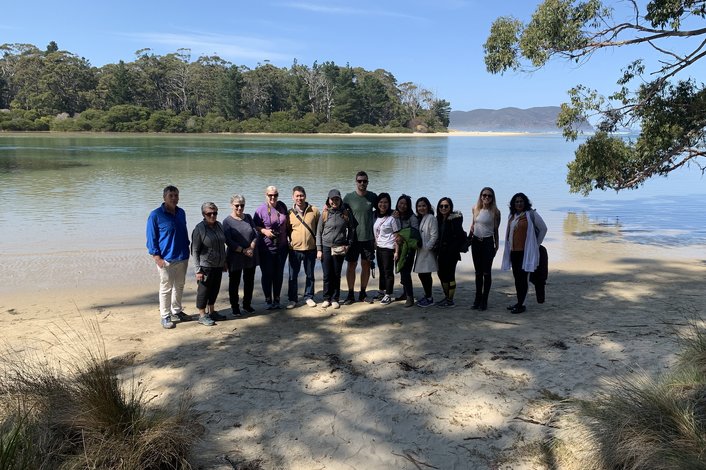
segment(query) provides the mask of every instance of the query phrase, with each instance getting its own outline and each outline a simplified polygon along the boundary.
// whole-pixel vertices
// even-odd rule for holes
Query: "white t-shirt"
[[[396,225],[392,216],[383,216],[375,219],[373,229],[377,247],[392,249],[394,249],[395,243],[395,229]]]

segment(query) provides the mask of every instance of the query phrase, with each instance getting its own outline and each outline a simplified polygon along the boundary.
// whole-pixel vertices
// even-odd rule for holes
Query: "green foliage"
[[[365,123],[385,128],[404,126],[411,118],[422,117],[430,129],[445,130],[448,122],[444,105],[428,91],[411,82],[398,85],[393,75],[382,69],[371,71],[348,65],[340,66],[332,62],[315,63],[310,67],[294,63],[291,68],[279,68],[269,63],[259,64],[253,69],[232,64],[216,56],[201,56],[192,62],[190,49],[183,49],[161,56],[148,49],[137,50],[133,62],[121,61],[95,69],[84,59],[59,49],[53,42],[43,51],[30,44],[2,44],[0,51],[0,107],[37,111],[37,118],[0,119],[9,130],[51,129],[56,131],[167,132],[269,132],[314,133],[322,123],[329,123],[323,128],[339,132],[349,132],[351,128]],[[84,114],[88,109],[104,111],[101,117]]]
[[[346,123],[334,120],[330,120],[332,121],[322,123],[317,127],[316,132],[319,133],[334,133],[347,134],[352,132],[351,127]]]
[[[563,105],[557,122],[568,139],[578,138],[578,124],[596,116],[598,133],[577,149],[575,161],[570,164],[567,179],[571,191],[587,194],[594,189],[635,189],[654,176],[665,175],[692,162],[703,168],[700,158],[706,157],[705,86],[687,78],[671,83],[675,75],[684,73],[689,66],[706,56],[703,42],[697,38],[706,36],[706,30],[695,18],[706,18],[706,0],[650,0],[645,5],[627,1],[629,22],[616,21],[620,16],[597,0],[545,0],[538,6],[529,23],[506,17],[496,19],[484,46],[486,67],[490,73],[502,73],[508,70],[530,70],[541,67],[554,58],[578,62],[588,61],[598,50],[648,43],[662,55],[656,70],[647,70],[641,58],[634,60],[623,67],[617,80],[618,89],[606,98],[584,84],[569,90],[570,102]],[[635,127],[641,131],[639,137],[633,141],[607,135]],[[686,29],[687,24],[697,28]]]

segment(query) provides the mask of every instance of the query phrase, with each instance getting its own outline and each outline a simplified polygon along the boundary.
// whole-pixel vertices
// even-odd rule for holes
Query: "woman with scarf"
[[[532,209],[532,205],[525,193],[517,193],[511,199],[509,208],[510,212],[506,230],[506,238],[502,266],[503,270],[512,269],[516,289],[517,303],[507,307],[514,315],[527,311],[524,303],[528,290],[528,280],[529,274],[535,271],[539,264],[539,246],[542,242],[547,232],[546,224],[536,211]]]

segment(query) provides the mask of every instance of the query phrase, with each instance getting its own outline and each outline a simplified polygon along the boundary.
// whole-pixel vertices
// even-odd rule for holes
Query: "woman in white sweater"
[[[438,238],[438,223],[430,202],[426,197],[421,197],[416,202],[416,214],[419,221],[419,227],[421,238],[421,244],[417,251],[413,272],[417,273],[424,290],[424,296],[416,303],[420,307],[428,307],[434,304],[432,293],[432,273],[438,271],[437,256],[435,250]]]

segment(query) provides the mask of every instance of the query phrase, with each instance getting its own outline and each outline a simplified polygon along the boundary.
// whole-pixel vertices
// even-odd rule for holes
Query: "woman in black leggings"
[[[501,214],[497,207],[494,190],[489,187],[484,187],[480,192],[477,202],[472,209],[472,222],[469,233],[471,238],[471,249],[475,272],[475,283],[476,289],[475,298],[471,309],[485,311],[488,306],[489,291],[492,284],[491,272],[493,260],[498,249],[499,241],[499,227],[501,219]]]
[[[448,197],[442,197],[436,207],[439,237],[438,246],[438,275],[445,297],[434,305],[443,308],[455,308],[454,297],[456,286],[455,274],[457,262],[461,260],[461,250],[466,241],[466,235],[463,229],[463,217],[461,213],[453,210],[453,201]]]

